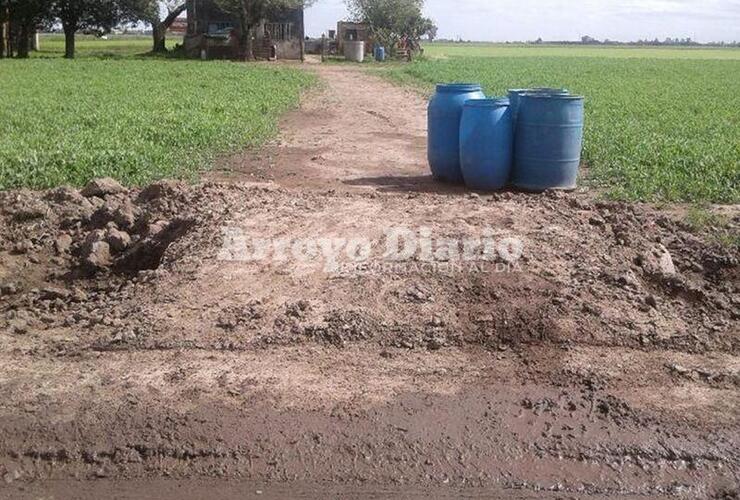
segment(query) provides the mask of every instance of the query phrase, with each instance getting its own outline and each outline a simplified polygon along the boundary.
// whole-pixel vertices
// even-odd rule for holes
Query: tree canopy
[[[153,39],[153,51],[165,50],[165,33],[172,23],[186,8],[185,0],[0,0],[0,21],[10,21],[12,27],[13,45],[18,57],[28,57],[30,35],[42,25],[61,24],[65,35],[65,57],[72,59],[75,55],[75,34],[80,31],[93,31],[105,34],[120,23],[144,21],[152,25]]]
[[[152,26],[153,45],[152,52],[166,52],[166,32],[174,22],[186,9],[186,4],[185,0],[119,0],[122,10],[122,20],[127,21],[135,21],[142,20],[148,23]]]
[[[376,41],[392,51],[396,48],[400,40],[406,39],[414,45],[424,36],[430,34],[436,35],[436,27],[434,22],[423,15],[424,0],[345,0],[349,10],[352,20],[368,24]]]
[[[52,5],[52,0],[0,0],[0,22],[8,21],[16,28],[17,42],[16,49],[19,57],[27,57],[30,48],[29,39],[31,34],[39,25],[47,23],[51,20],[50,10]]]

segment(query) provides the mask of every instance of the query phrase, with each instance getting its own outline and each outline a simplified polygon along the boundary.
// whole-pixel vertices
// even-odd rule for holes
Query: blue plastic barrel
[[[506,186],[510,178],[513,160],[513,125],[509,99],[499,98],[495,99],[486,99],[470,100],[465,103],[460,126],[460,152],[461,170],[466,185],[472,189],[484,191],[498,190]]]
[[[460,130],[460,122],[465,102],[472,99],[484,99],[485,97],[480,84],[440,84],[428,106],[428,159],[432,173],[435,179],[445,182],[462,183],[463,179],[460,164],[460,150],[459,146]]]
[[[533,88],[529,89],[509,89],[508,94],[512,111],[513,122],[515,127],[518,116],[520,96],[529,93],[559,95],[569,95],[569,91],[567,89],[549,88]]]
[[[584,116],[584,98],[579,96],[538,94],[525,94],[520,96],[519,116],[517,121],[515,137],[515,158],[511,181],[517,188],[533,191],[543,191],[549,189],[559,189],[566,190],[575,189],[580,162],[583,138]]]
[[[385,48],[381,46],[377,46],[375,49],[375,57],[376,61],[381,62],[385,61],[386,55]]]

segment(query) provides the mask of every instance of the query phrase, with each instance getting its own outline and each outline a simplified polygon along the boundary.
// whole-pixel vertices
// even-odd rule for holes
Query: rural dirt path
[[[431,183],[424,162],[424,100],[351,66],[312,66],[326,84],[283,120],[281,139],[261,150],[225,159],[208,181],[191,187],[170,181],[128,191],[110,185],[83,192],[70,188],[0,193],[0,492],[0,498],[102,498],[184,498],[201,496],[282,498],[289,492],[306,498],[384,496],[399,490],[404,497],[453,496],[524,498],[673,496],[730,498],[738,492],[739,283],[737,250],[719,246],[709,233],[692,233],[679,221],[648,206],[597,201],[587,194],[472,194]],[[335,237],[370,241],[370,253],[358,264],[354,252],[338,252],[333,266],[309,253],[310,241]],[[393,263],[385,254],[394,228],[406,228],[422,240],[410,260]],[[456,260],[450,241],[480,240],[473,263]],[[264,259],[252,251],[260,239],[291,243],[288,250],[273,247]],[[513,241],[521,240],[523,256],[511,259]],[[430,238],[434,262],[425,251]]]
[[[431,180],[426,163],[426,103],[417,93],[394,85],[365,70],[337,64],[310,64],[308,68],[320,77],[321,87],[309,93],[299,109],[289,113],[282,119],[280,139],[257,151],[224,159],[210,177],[215,180],[244,182],[249,180],[274,182],[284,187],[297,189],[338,190],[422,191],[439,192],[443,188]],[[462,192],[455,188],[447,188],[451,192]]]

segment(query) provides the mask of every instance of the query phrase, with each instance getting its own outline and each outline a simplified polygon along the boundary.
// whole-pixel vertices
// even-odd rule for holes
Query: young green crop
[[[110,34],[105,39],[92,35],[76,35],[76,58],[89,58],[93,57],[102,58],[123,57],[148,54],[152,49],[153,42],[151,36],[141,35],[116,35]],[[42,34],[40,38],[40,51],[31,53],[32,57],[46,58],[51,57],[63,57],[65,50],[65,44],[64,35],[54,34]],[[171,49],[183,42],[182,37],[171,36],[166,38],[166,45]]]
[[[314,78],[308,73],[295,69],[265,65],[152,58],[97,59],[84,57],[71,61],[56,58],[0,61],[0,129],[0,189],[21,187],[42,188],[64,184],[81,185],[93,177],[112,176],[128,184],[140,184],[164,177],[185,177],[208,166],[215,155],[261,143],[277,132],[277,120],[280,114],[297,104],[301,90],[312,84]]]
[[[452,43],[436,42],[424,45],[425,55],[434,58],[457,57],[577,57],[659,59],[699,59],[740,60],[740,49],[733,47],[722,48],[665,46],[659,47],[631,46],[591,46],[547,44],[536,45],[488,43],[483,42],[473,43]]]
[[[565,87],[586,97],[586,124],[583,160],[588,167],[587,179],[593,184],[605,187],[617,199],[660,201],[703,201],[733,203],[740,201],[740,123],[737,118],[740,107],[740,58],[734,58],[740,51],[717,50],[723,57],[694,58],[696,51],[689,51],[692,57],[636,58],[637,49],[628,49],[630,57],[592,57],[579,52],[607,49],[501,47],[496,45],[492,57],[481,57],[481,47],[470,47],[479,57],[452,57],[445,59],[429,59],[390,69],[388,75],[398,81],[418,86],[430,93],[435,82],[481,82],[490,95],[505,95],[507,88],[536,87]],[[543,50],[553,50],[552,55],[546,55]],[[655,49],[646,49],[651,57]],[[438,50],[426,48],[428,53]],[[524,55],[530,49],[532,56]]]

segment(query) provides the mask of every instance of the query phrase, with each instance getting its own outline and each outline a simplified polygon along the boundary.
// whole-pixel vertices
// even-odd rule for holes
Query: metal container
[[[470,100],[465,103],[462,115],[460,129],[460,153],[461,171],[466,185],[473,190],[492,191],[505,187],[510,178],[513,161],[513,125],[509,99],[505,98],[487,99]]]
[[[445,182],[462,183],[463,179],[460,164],[460,123],[465,102],[472,99],[484,99],[485,97],[480,84],[459,83],[461,84],[439,84],[433,97],[428,105],[428,158],[431,170],[435,179]]]
[[[571,190],[576,187],[582,149],[584,121],[584,98],[579,96],[538,94],[533,93],[520,96],[519,116],[517,121],[515,137],[515,159],[511,182],[518,188],[531,191],[543,191],[549,189]]]
[[[365,53],[365,41],[344,41],[344,54],[346,59],[350,61],[362,63],[364,61]]]

